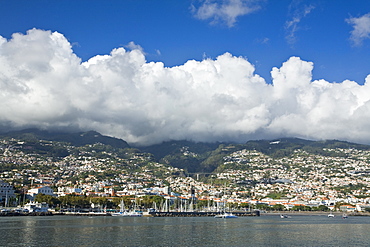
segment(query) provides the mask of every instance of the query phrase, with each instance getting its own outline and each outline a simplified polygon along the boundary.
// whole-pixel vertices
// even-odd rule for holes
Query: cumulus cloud
[[[0,37],[0,129],[7,130],[34,127],[49,129],[95,130],[105,134],[121,138],[133,144],[150,144],[168,140],[221,141],[234,141],[243,142],[249,139],[288,137],[297,137],[315,139],[339,139],[369,143],[370,137],[370,75],[363,85],[347,80],[340,83],[330,83],[324,80],[312,80],[313,63],[304,61],[297,57],[292,57],[279,68],[272,68],[271,73],[273,84],[266,83],[264,79],[255,73],[254,67],[246,58],[234,56],[228,53],[223,54],[214,59],[205,59],[201,61],[190,60],[180,66],[166,68],[162,62],[147,62],[141,49],[126,50],[122,48],[113,49],[110,54],[96,56],[83,63],[74,53],[68,40],[60,33],[33,29],[24,34],[14,34],[10,40]]]
[[[144,50],[141,46],[136,44],[132,41],[128,43],[125,47],[129,49],[130,50],[139,50],[143,53],[144,53],[145,55]]]
[[[200,0],[200,5],[198,6],[192,5],[192,11],[195,17],[201,20],[211,20],[211,24],[221,23],[225,23],[229,27],[233,27],[236,22],[236,19],[240,16],[246,15],[252,13],[260,8],[258,4],[261,1],[255,0]]]
[[[361,46],[364,40],[370,38],[370,13],[369,13],[357,18],[352,18],[346,19],[347,23],[351,25],[352,25],[353,29],[351,32],[351,34],[350,38],[354,45],[357,46]]]
[[[294,1],[293,1],[291,5],[289,7],[292,17],[290,20],[286,21],[285,28],[287,32],[286,39],[289,44],[294,44],[297,40],[296,36],[296,32],[300,29],[299,25],[302,19],[308,15],[314,8],[315,10],[315,6],[311,5],[307,5],[301,6],[300,2]]]

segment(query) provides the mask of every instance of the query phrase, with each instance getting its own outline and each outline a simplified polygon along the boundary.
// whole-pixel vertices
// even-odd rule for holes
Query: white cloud
[[[132,41],[130,42],[124,47],[127,48],[130,50],[139,50],[143,53],[144,53],[145,55],[144,50],[141,46],[136,44]]]
[[[200,6],[192,6],[192,11],[195,17],[201,20],[211,20],[211,24],[221,23],[225,23],[229,27],[233,27],[238,17],[249,14],[256,11],[260,8],[258,4],[261,1],[251,0],[200,0]]]
[[[352,29],[350,38],[355,46],[361,46],[364,40],[370,38],[370,13],[369,13],[357,18],[352,18],[346,19],[347,23],[349,23],[354,28]]]
[[[289,44],[294,44],[296,41],[296,32],[300,29],[299,25],[302,19],[306,17],[314,8],[315,10],[315,6],[311,5],[308,5],[300,6],[299,1],[293,1],[291,5],[290,6],[290,10],[292,13],[292,18],[286,22],[285,28],[288,34],[287,33],[286,39]]]
[[[313,63],[304,61],[297,57],[292,57],[279,68],[272,68],[273,85],[266,83],[264,79],[255,73],[254,66],[243,57],[236,57],[228,53],[219,56],[215,59],[205,59],[201,61],[190,60],[180,66],[166,68],[162,62],[147,62],[141,49],[135,49],[128,51],[123,48],[114,49],[109,55],[96,56],[83,63],[73,52],[67,39],[61,33],[32,29],[24,35],[15,33],[10,41],[0,37],[0,125],[3,130],[32,127],[48,129],[53,128],[70,128],[82,130],[95,130],[107,135],[119,137],[131,143],[155,143],[171,139],[178,140],[185,139],[199,141],[244,141],[251,139],[289,137],[298,137],[314,139],[340,139],[365,143],[370,143],[370,74],[363,86],[349,80],[339,83],[330,83],[324,80],[312,81]]]

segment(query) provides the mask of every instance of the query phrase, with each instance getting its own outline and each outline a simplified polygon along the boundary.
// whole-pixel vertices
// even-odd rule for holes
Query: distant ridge
[[[75,146],[82,146],[90,144],[100,143],[111,146],[117,148],[130,148],[130,145],[125,141],[121,139],[116,138],[102,135],[95,131],[80,132],[76,133],[56,132],[42,130],[36,129],[27,129],[25,130],[9,132],[4,134],[0,134],[1,137],[8,137],[30,141],[43,140],[63,142],[69,143]]]
[[[358,144],[345,141],[335,140],[329,140],[315,141],[296,138],[279,138],[281,139],[267,140],[255,140],[249,141],[244,145],[243,145],[245,149],[256,150],[268,155],[276,157],[281,157],[290,155],[294,150],[301,149],[311,153],[326,155],[329,155],[329,152],[325,152],[323,148],[329,149],[342,148],[344,149],[353,148],[361,150],[370,150],[370,145]]]
[[[0,138],[14,138],[35,143],[33,146],[35,150],[45,151],[45,146],[36,145],[39,140],[44,140],[62,142],[68,143],[77,147],[99,143],[119,149],[124,149],[129,148],[138,152],[143,152],[151,154],[154,160],[171,166],[184,169],[189,173],[202,173],[207,174],[224,169],[223,166],[225,157],[233,153],[244,149],[257,151],[275,158],[287,157],[293,154],[298,149],[314,154],[326,156],[338,156],[338,154],[330,149],[340,148],[347,149],[351,148],[361,150],[370,150],[370,145],[358,144],[344,141],[334,140],[315,141],[296,138],[282,138],[270,140],[250,140],[243,144],[239,143],[208,143],[188,141],[169,141],[158,144],[139,147],[132,147],[125,141],[121,139],[102,135],[95,131],[80,132],[76,133],[55,132],[36,129],[27,129],[20,131],[16,131],[0,134]],[[55,148],[48,151],[56,157],[68,155],[68,150]],[[344,156],[347,154],[343,153],[340,155]]]
[[[179,152],[184,151],[183,148],[186,147],[186,151],[191,152],[198,154],[203,154],[201,153],[209,152],[217,148],[220,144],[221,143],[212,143],[196,142],[188,141],[182,140],[184,141],[168,141],[158,144],[156,144],[139,148],[141,150],[153,154],[155,158],[159,160],[163,158],[168,155],[175,154]]]

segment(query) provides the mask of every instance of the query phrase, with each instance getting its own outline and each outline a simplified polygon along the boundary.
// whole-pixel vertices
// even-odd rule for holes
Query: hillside
[[[115,148],[130,148],[129,144],[125,141],[121,139],[116,138],[102,135],[96,131],[80,132],[74,133],[58,132],[54,132],[42,130],[34,129],[25,129],[27,130],[16,131],[0,134],[0,138],[13,138],[28,141],[35,141],[42,140],[62,142],[68,143],[74,146],[80,147],[89,144],[101,143],[102,144],[109,145]]]
[[[34,129],[30,129],[21,131],[11,132],[0,135],[0,138],[13,138],[26,141],[28,146],[35,152],[42,154],[47,154],[53,157],[59,157],[67,156],[70,152],[66,146],[60,145],[40,145],[39,141],[44,140],[65,143],[78,147],[96,144],[102,144],[109,147],[109,151],[122,152],[118,150],[130,149],[136,152],[149,155],[154,161],[174,167],[183,169],[189,173],[210,173],[223,170],[224,157],[241,150],[254,150],[274,158],[288,157],[299,149],[309,153],[325,156],[345,156],[345,153],[334,153],[329,149],[341,148],[345,149],[370,150],[370,146],[342,141],[336,140],[316,141],[293,138],[284,138],[273,140],[251,140],[243,144],[225,143],[206,143],[186,141],[170,141],[158,144],[132,149],[128,143],[121,139],[106,136],[94,131],[74,133],[51,132]]]
[[[131,195],[137,192],[151,198],[170,191],[185,198],[196,191],[198,197],[205,199],[231,197],[238,201],[267,198],[278,199],[282,198],[293,201],[305,199],[310,208],[314,199],[320,206],[324,197],[332,201],[341,200],[348,203],[348,198],[355,203],[363,203],[370,198],[370,146],[333,140],[327,141],[313,141],[291,138],[268,141],[267,140],[249,141],[243,144],[225,143],[196,143],[188,141],[172,141],[139,149],[123,145],[127,148],[114,147],[103,142],[121,145],[122,141],[103,136],[95,132],[89,132],[59,136],[55,134],[27,131],[0,137],[0,178],[15,187],[19,193],[33,186],[51,186],[56,190],[71,188],[80,188],[86,196],[104,197],[111,196],[116,192],[120,195]],[[75,146],[70,143],[54,141],[57,138],[74,141],[82,146]],[[39,139],[43,135],[50,140]]]

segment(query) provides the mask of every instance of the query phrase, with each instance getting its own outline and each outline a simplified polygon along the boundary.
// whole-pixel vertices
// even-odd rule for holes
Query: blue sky
[[[296,137],[310,139],[338,139],[370,144],[370,3],[364,0],[343,1],[339,0],[165,0],[161,1],[147,0],[88,0],[43,0],[0,0],[0,131],[33,127],[71,131],[95,130],[103,134],[121,138],[133,144],[146,145],[168,140],[223,141],[243,142],[252,139],[270,139],[284,137]]]
[[[358,18],[370,12],[370,4],[363,0],[345,0],[333,1],[329,0],[293,1],[289,0],[275,1],[244,1],[246,6],[252,6],[256,9],[249,13],[237,15],[234,23],[229,23],[220,17],[216,22],[217,13],[203,19],[196,15],[196,10],[207,3],[207,1],[167,0],[162,1],[138,0],[112,0],[108,1],[92,0],[37,1],[0,0],[0,35],[9,39],[14,32],[24,33],[30,29],[35,28],[61,32],[73,45],[73,50],[83,61],[99,54],[108,54],[114,48],[125,46],[131,42],[141,46],[144,50],[148,61],[162,61],[167,66],[180,65],[191,59],[201,60],[205,57],[214,58],[226,52],[247,58],[256,68],[256,72],[270,82],[270,72],[273,67],[278,67],[291,56],[298,56],[304,60],[314,62],[313,78],[318,79],[323,78],[331,82],[340,82],[348,78],[362,84],[370,69],[370,41],[368,35],[360,45],[354,45],[350,38],[354,26],[345,21],[350,18]],[[208,1],[212,3],[218,3],[220,13],[222,4],[226,5],[228,1]],[[298,21],[288,29],[287,24],[294,20]],[[309,13],[303,14],[309,9]]]

